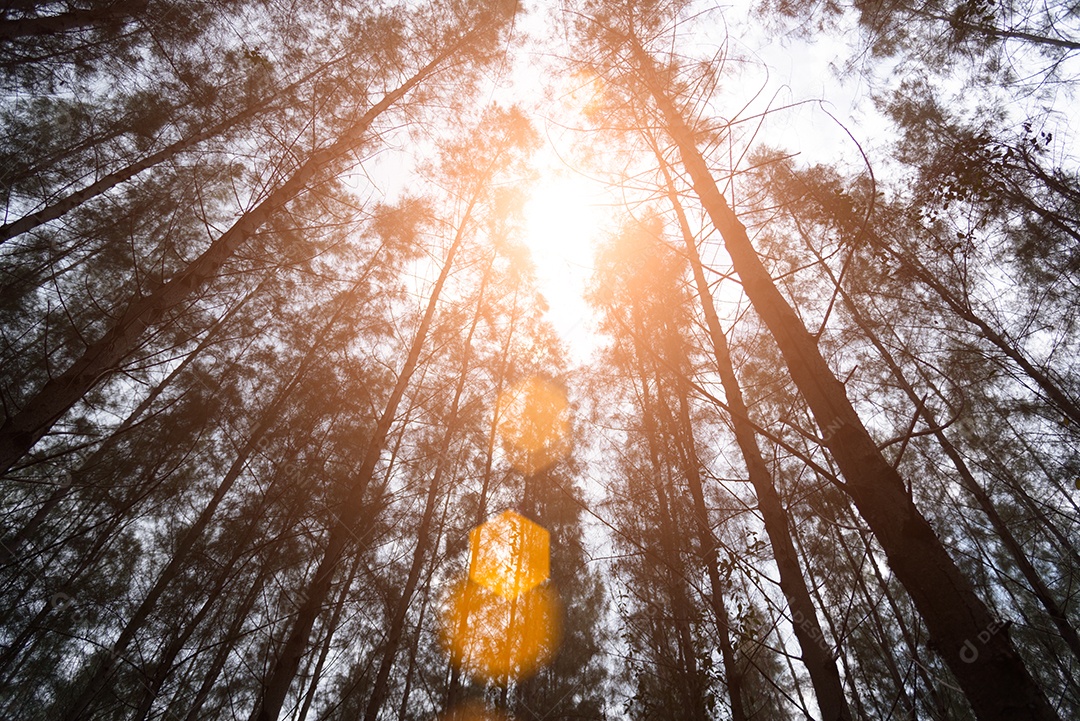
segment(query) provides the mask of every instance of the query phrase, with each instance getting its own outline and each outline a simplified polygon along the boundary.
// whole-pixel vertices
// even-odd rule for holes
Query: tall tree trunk
[[[635,354],[638,360],[642,399],[643,420],[649,453],[653,488],[655,492],[659,517],[658,535],[668,588],[672,598],[672,618],[680,660],[679,674],[685,687],[689,708],[684,709],[686,718],[703,720],[707,717],[703,686],[697,666],[697,656],[690,628],[691,604],[686,588],[687,582],[680,559],[679,547],[668,491],[664,488],[667,483],[659,449],[661,443],[655,406],[649,391],[649,376],[644,368],[643,351]]]
[[[451,445],[457,430],[457,422],[461,398],[464,392],[471,359],[473,337],[481,316],[480,311],[488,279],[492,269],[494,256],[481,282],[475,312],[463,343],[464,357],[446,422],[446,427],[438,452],[436,466],[428,486],[421,518],[416,533],[416,544],[407,578],[390,621],[374,684],[365,712],[364,721],[376,721],[389,689],[389,676],[401,642],[407,613],[421,576],[431,542],[431,527],[444,474],[449,464]]]
[[[70,31],[90,28],[126,20],[145,10],[148,0],[116,0],[105,7],[73,10],[55,15],[14,19],[7,19],[0,21],[0,41],[10,40],[26,37],[61,34]]]
[[[896,361],[865,319],[854,300],[827,267],[823,265],[856,324],[877,350],[898,385],[911,402],[957,471],[961,484],[976,501],[1007,551],[1028,583],[1032,591],[1057,628],[1062,638],[1076,658],[1080,662],[1080,638],[1051,591],[1006,523],[989,495],[974,476],[963,457],[945,434],[933,413],[919,396]]]
[[[104,377],[112,374],[135,349],[145,330],[193,293],[209,284],[232,254],[272,216],[303,191],[330,165],[359,146],[372,122],[427,77],[456,50],[456,46],[435,58],[400,86],[383,97],[330,146],[314,153],[298,170],[210,245],[202,254],[183,271],[147,295],[134,298],[120,318],[99,340],[90,344],[80,358],[59,375],[49,380],[25,406],[0,426],[0,475],[4,474],[48,432],[52,425]]]
[[[930,270],[925,267],[908,251],[896,250],[885,239],[871,235],[871,241],[874,247],[886,253],[898,262],[902,269],[935,292],[957,316],[975,327],[983,337],[1014,362],[1042,391],[1048,400],[1073,422],[1080,424],[1080,405],[1045,372],[1035,366],[1017,346],[1001,332],[996,330],[974,311],[967,300],[958,297]]]
[[[933,639],[981,721],[1059,721],[1057,715],[1021,660],[1006,633],[974,591],[905,490],[903,480],[883,456],[848,399],[844,386],[828,367],[814,339],[776,287],[737,216],[727,204],[696,145],[691,129],[657,80],[653,62],[635,38],[626,38],[646,88],[664,117],[665,128],[677,146],[682,163],[709,218],[719,232],[748,298],[776,341],[790,373],[821,428],[838,428],[825,442],[845,478],[844,487],[884,548],[891,568],[910,593]]]
[[[725,334],[721,326],[692,232],[662,155],[656,152],[664,179],[669,200],[676,214],[699,300],[705,318],[714,358],[724,392],[737,443],[746,465],[778,569],[780,586],[791,610],[794,632],[802,653],[802,659],[808,670],[823,718],[827,721],[848,721],[852,718],[835,661],[821,641],[824,637],[794,546],[787,514],[759,446],[756,433],[735,372]]]
[[[293,625],[279,652],[250,716],[251,721],[276,721],[308,644],[311,631],[331,588],[337,567],[365,511],[364,496],[384,447],[400,403],[423,350],[441,293],[450,272],[454,258],[465,237],[464,220],[449,249],[441,271],[433,289],[419,327],[414,337],[407,357],[388,400],[369,441],[354,483],[332,527],[318,567],[310,581]]]
[[[406,721],[408,712],[411,708],[410,700],[414,677],[416,672],[416,664],[420,638],[422,634],[424,620],[430,599],[431,570],[426,579],[417,621],[416,630],[408,649],[408,663],[404,681],[401,700],[398,712],[398,721]]]
[[[125,418],[87,459],[80,463],[79,468],[72,472],[69,482],[57,487],[29,520],[13,535],[0,544],[0,567],[9,563],[23,543],[32,538],[50,513],[78,486],[75,479],[97,465],[115,445],[135,424],[157,399],[187,367],[192,362],[215,340],[218,334],[247,302],[264,288],[270,278],[268,277],[239,301],[221,318],[214,323],[196,347],[160,382],[147,395]]]
[[[709,603],[717,626],[718,642],[732,709],[732,721],[745,721],[748,717],[746,709],[747,705],[744,693],[744,672],[738,665],[732,644],[732,632],[730,616],[724,599],[725,590],[718,567],[717,540],[713,533],[705,501],[700,472],[700,461],[696,451],[686,394],[679,394],[679,425],[681,432],[683,449],[680,457],[693,501],[696,530],[710,584]]]
[[[0,226],[0,244],[60,217],[132,178],[144,171],[170,159],[210,138],[223,134],[232,128],[254,117],[271,106],[277,101],[341,60],[340,58],[323,64],[296,81],[266,98],[202,130],[180,139],[162,149],[124,167],[109,173],[83,188],[51,202],[46,207]]]
[[[688,361],[679,345],[680,339],[668,331],[668,338],[658,337],[656,333],[649,334],[659,343],[669,348],[668,354],[675,367],[676,377],[672,379],[677,390],[677,398],[670,399],[663,394],[665,374],[655,359],[650,364],[657,392],[652,405],[663,410],[663,419],[656,419],[667,426],[676,462],[688,484],[693,505],[692,511],[696,534],[709,581],[708,603],[717,627],[717,638],[734,721],[746,721],[747,715],[744,693],[744,674],[737,664],[732,643],[732,630],[730,616],[725,601],[725,589],[720,577],[717,553],[717,540],[712,530],[700,475],[700,465],[687,398],[688,383],[678,375],[687,371]],[[659,424],[645,419],[654,433],[659,431]],[[643,378],[643,398],[648,399],[647,383]],[[635,337],[635,344],[641,345],[641,337]],[[653,467],[659,480],[660,468]],[[677,407],[677,412],[670,409],[673,402]],[[662,501],[659,507],[666,508],[667,504]]]
[[[334,636],[345,610],[350,589],[361,564],[359,557],[353,561],[334,605],[332,614],[327,625],[327,630],[322,642],[319,654],[301,705],[296,717],[300,721],[305,721],[319,688],[319,684],[331,649]]]

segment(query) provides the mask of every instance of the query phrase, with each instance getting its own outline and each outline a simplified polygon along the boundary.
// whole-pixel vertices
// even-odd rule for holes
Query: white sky
[[[544,71],[546,52],[563,50],[542,41],[553,36],[543,9],[536,8],[519,21],[518,31],[533,38],[523,50],[516,53],[512,71],[490,98],[504,104],[518,103],[534,111],[533,119],[547,143],[535,159],[541,177],[526,207],[526,227],[541,290],[550,307],[547,317],[567,345],[572,366],[586,364],[600,340],[595,334],[595,320],[582,296],[593,270],[593,255],[597,239],[614,226],[614,195],[600,182],[589,178],[571,158],[575,132],[562,126],[576,122],[574,118],[546,117],[554,104],[542,102],[545,92],[551,92],[551,74]],[[858,100],[866,89],[854,84],[846,88],[837,81],[832,65],[850,56],[851,49],[828,41],[815,44],[748,31],[732,42],[734,51],[760,59],[748,65],[731,91],[732,108],[745,106],[756,93],[759,99],[749,114],[796,101],[826,99],[825,107],[859,139],[872,115],[859,115]],[[761,140],[801,152],[803,162],[835,162],[838,155],[857,163],[858,151],[842,127],[814,103],[775,114],[764,129]],[[717,26],[717,37],[704,39],[709,44],[754,25],[745,8],[724,11],[725,27]],[[875,119],[875,132],[880,137],[884,124]]]

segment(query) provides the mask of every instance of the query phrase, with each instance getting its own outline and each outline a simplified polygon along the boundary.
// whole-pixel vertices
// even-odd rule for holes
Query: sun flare
[[[595,244],[609,218],[609,202],[603,185],[565,169],[553,169],[543,174],[532,189],[524,208],[524,239],[536,268],[538,289],[546,299],[549,311],[546,317],[564,338],[572,339],[582,359],[589,353],[594,341],[584,322],[592,313],[582,296],[593,272]]]
[[[591,265],[593,240],[602,220],[602,210],[598,202],[597,184],[583,177],[562,172],[544,175],[535,185],[525,205],[525,241],[531,249],[535,261],[539,266],[553,263],[573,263],[586,266]]]

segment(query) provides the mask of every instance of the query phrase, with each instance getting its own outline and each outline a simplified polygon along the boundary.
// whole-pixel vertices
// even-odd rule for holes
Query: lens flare
[[[470,531],[470,557],[468,578],[452,587],[440,616],[440,636],[453,664],[464,671],[487,682],[503,684],[528,678],[553,658],[561,642],[562,608],[558,593],[549,582],[550,568],[550,534],[545,528],[509,509],[497,515]]]
[[[516,469],[528,475],[536,473],[548,467],[568,453],[570,446],[570,429],[569,406],[565,392],[552,382],[534,377],[515,385],[501,394],[498,405],[499,420],[499,432],[511,464]]]
[[[510,600],[544,582],[549,578],[549,558],[550,536],[546,529],[515,512],[507,510],[470,531],[470,580],[505,598]]]
[[[555,590],[549,585],[536,587],[509,600],[469,580],[452,588],[442,616],[442,640],[454,665],[488,682],[503,684],[528,678],[553,659],[561,641],[561,603]]]

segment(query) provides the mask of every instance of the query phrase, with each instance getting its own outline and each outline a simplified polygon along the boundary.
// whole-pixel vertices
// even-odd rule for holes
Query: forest
[[[0,718],[30,721],[668,721],[902,720],[1065,721],[1080,717],[1080,158],[1076,150],[1080,64],[1080,2],[1046,0],[0,0]],[[539,210],[544,187],[563,190]]]

